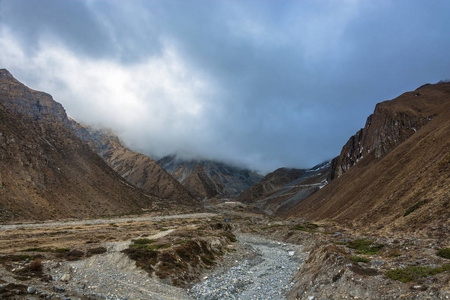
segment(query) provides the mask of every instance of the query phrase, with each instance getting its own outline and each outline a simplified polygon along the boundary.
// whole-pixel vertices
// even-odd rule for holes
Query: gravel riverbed
[[[188,291],[190,296],[195,299],[270,299],[274,300],[285,299],[285,295],[294,284],[291,278],[304,260],[306,255],[300,245],[287,244],[268,240],[258,236],[240,234],[238,238],[240,244],[237,253],[226,258],[222,267],[220,267],[204,277],[202,282],[195,285]]]
[[[58,263],[51,270],[51,275],[60,289],[73,292],[78,295],[88,296],[97,299],[261,299],[285,299],[285,295],[295,283],[290,280],[305,258],[305,254],[300,245],[287,244],[268,240],[256,235],[238,234],[238,241],[235,245],[236,250],[226,255],[218,262],[218,266],[205,273],[201,281],[186,290],[168,285],[155,278],[150,277],[142,270],[136,267],[133,261],[119,251],[127,247],[127,242],[109,244],[107,253],[95,256],[81,261]]]

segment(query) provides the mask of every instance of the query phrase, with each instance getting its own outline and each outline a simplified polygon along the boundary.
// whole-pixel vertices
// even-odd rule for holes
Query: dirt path
[[[104,219],[99,219],[76,221],[47,222],[39,223],[28,223],[20,224],[0,225],[0,231],[12,230],[20,228],[27,228],[50,227],[75,226],[84,225],[100,224],[119,223],[126,223],[130,221],[158,221],[174,219],[202,218],[210,218],[218,216],[218,214],[210,213],[194,213],[192,214],[171,215],[161,216],[133,217],[120,218]]]

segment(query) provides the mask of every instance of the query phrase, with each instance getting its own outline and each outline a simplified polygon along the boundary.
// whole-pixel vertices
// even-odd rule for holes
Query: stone
[[[33,294],[37,291],[36,290],[34,287],[30,286],[27,288],[27,293],[32,294]]]
[[[64,282],[68,282],[70,279],[71,278],[69,274],[66,273],[65,275],[64,273],[60,280]]]

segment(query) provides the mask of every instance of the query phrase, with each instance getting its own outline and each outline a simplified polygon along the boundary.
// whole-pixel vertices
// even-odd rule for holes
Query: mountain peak
[[[6,69],[0,69],[0,77],[10,78],[14,78],[10,72]]]

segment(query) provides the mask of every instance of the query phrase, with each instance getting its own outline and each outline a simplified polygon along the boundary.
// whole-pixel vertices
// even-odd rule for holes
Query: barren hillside
[[[425,234],[438,235],[449,232],[450,207],[450,82],[431,85],[426,85],[412,92],[406,93],[393,100],[378,104],[373,115],[369,117],[365,127],[350,139],[333,165],[335,179],[321,190],[296,206],[288,215],[292,217],[305,216],[314,220],[332,219],[345,224],[354,225],[369,231],[421,231]]]
[[[6,70],[0,70],[0,152],[1,156],[0,167],[0,220],[5,221],[31,219],[43,220],[51,218],[99,216],[141,212],[143,208],[148,209],[162,208],[159,198],[146,194],[130,185],[117,174],[95,153],[66,127],[67,117],[62,106],[53,100],[50,95],[31,90],[19,82]]]
[[[306,170],[302,169],[294,169],[280,168],[265,176],[261,181],[242,193],[237,199],[244,203],[256,206],[264,211],[268,214],[279,214],[284,213],[303,200],[321,188],[326,183],[326,179],[328,175],[329,163],[327,162]]]

